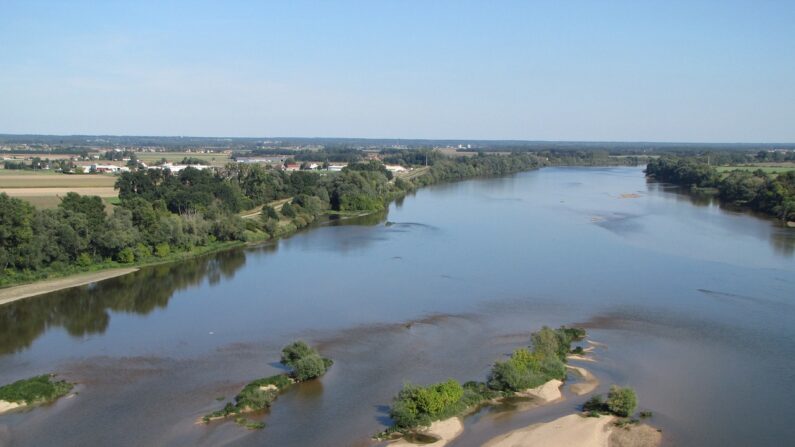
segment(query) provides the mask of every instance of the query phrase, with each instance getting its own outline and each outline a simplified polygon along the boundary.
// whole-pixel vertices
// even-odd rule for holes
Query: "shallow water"
[[[708,199],[688,196],[664,185],[646,182],[639,168],[549,168],[504,178],[475,180],[426,188],[392,206],[388,214],[311,229],[275,244],[225,252],[175,265],[159,266],[98,284],[45,295],[0,307],[0,384],[52,370],[80,384],[79,396],[27,412],[0,416],[0,445],[297,445],[372,445],[368,438],[388,424],[385,407],[404,381],[427,383],[444,379],[483,380],[493,360],[528,342],[528,334],[542,325],[585,324],[595,339],[609,346],[594,353],[599,363],[582,363],[602,380],[602,391],[612,382],[636,387],[641,407],[655,412],[651,423],[661,428],[668,445],[785,445],[794,443],[795,389],[795,232],[771,221],[722,209]],[[232,423],[194,424],[196,418],[223,405],[216,397],[232,398],[248,380],[278,372],[279,347],[299,336],[315,344],[336,364],[321,381],[305,384],[279,397],[270,413],[252,416],[269,424],[263,431],[246,431]],[[567,394],[562,402],[522,412],[489,408],[467,418],[465,433],[453,446],[477,445],[498,433],[567,414],[587,398]]]

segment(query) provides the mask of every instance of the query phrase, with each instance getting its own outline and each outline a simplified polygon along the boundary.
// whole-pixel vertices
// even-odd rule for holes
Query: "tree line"
[[[795,219],[795,170],[779,174],[768,174],[761,170],[752,171],[742,170],[734,170],[723,176],[713,167],[698,159],[671,157],[662,157],[650,161],[646,168],[646,175],[661,181],[667,182],[690,188],[714,188],[722,201],[741,207],[768,214],[784,220]]]

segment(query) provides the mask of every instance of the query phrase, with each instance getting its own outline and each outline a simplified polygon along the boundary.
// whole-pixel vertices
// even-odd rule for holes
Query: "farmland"
[[[95,195],[103,198],[106,203],[110,203],[108,199],[116,198],[118,192],[113,188],[117,177],[110,175],[76,175],[62,174],[49,171],[16,171],[0,169],[0,192],[25,200],[40,208],[52,208],[60,204],[60,198],[70,192],[75,192],[82,195]]]
[[[732,171],[739,170],[752,171],[761,170],[768,174],[778,174],[795,170],[795,162],[782,162],[780,163],[756,163],[733,166],[716,166],[717,171],[722,174]]]
[[[145,163],[150,164],[164,159],[168,162],[173,163],[180,163],[185,157],[199,159],[205,161],[214,166],[222,166],[231,161],[230,155],[222,153],[207,153],[185,152],[138,152],[136,154],[137,158]]]

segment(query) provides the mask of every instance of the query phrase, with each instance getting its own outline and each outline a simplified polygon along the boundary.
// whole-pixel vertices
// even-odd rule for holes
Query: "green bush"
[[[165,243],[160,243],[162,244],[158,244],[155,248],[155,252],[156,256],[161,258],[169,256],[171,251],[169,244]]]
[[[390,416],[393,420],[396,427],[406,429],[430,425],[433,421],[442,419],[453,415],[465,408],[462,399],[464,395],[464,389],[457,381],[450,379],[447,381],[423,387],[410,384],[406,384],[394,399],[390,412]]]
[[[76,259],[76,264],[81,267],[86,267],[90,266],[93,262],[92,258],[88,253],[84,252],[83,251]]]
[[[607,397],[607,406],[610,411],[617,416],[626,417],[630,416],[634,410],[637,404],[637,399],[635,391],[631,388],[627,387],[621,387],[613,385],[610,390]]]
[[[136,260],[143,260],[148,258],[152,255],[152,251],[149,246],[142,243],[138,243],[135,248],[135,256]]]
[[[317,355],[316,351],[303,341],[299,340],[288,345],[282,349],[281,363],[288,366],[292,366],[295,361],[312,354]]]
[[[326,371],[326,364],[322,358],[316,354],[311,354],[296,361],[292,364],[293,368],[293,373],[296,380],[303,381],[312,379],[322,376]]]
[[[133,249],[129,247],[126,247],[120,251],[117,255],[117,261],[121,263],[131,263],[135,261],[135,255]]]

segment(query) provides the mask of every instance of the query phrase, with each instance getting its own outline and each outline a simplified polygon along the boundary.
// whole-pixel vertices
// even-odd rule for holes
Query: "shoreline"
[[[23,299],[57,291],[85,285],[129,274],[140,270],[140,267],[129,267],[127,268],[116,268],[76,274],[24,284],[12,286],[0,289],[0,306]]]

